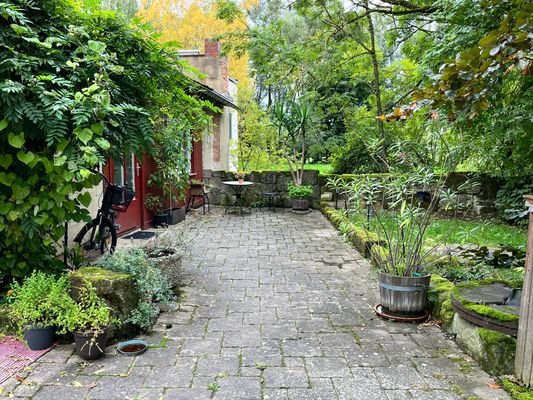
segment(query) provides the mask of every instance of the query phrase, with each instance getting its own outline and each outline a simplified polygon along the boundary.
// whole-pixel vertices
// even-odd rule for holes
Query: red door
[[[120,186],[125,186],[135,191],[136,195],[125,213],[118,213],[116,223],[120,225],[119,234],[135,229],[141,228],[142,215],[143,209],[142,205],[143,201],[142,172],[136,156],[132,155],[127,155],[123,161],[115,160],[109,160],[106,170],[106,175],[111,183]]]

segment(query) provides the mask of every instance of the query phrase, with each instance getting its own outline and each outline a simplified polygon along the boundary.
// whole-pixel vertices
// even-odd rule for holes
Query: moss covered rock
[[[514,370],[514,360],[516,348],[516,339],[510,336],[494,331],[478,327],[455,314],[451,328],[452,332],[456,334],[456,338],[458,342],[482,367],[487,372],[494,375],[501,375],[512,374]]]
[[[112,309],[112,315],[120,321],[126,320],[137,306],[139,299],[131,275],[124,273],[120,273],[97,267],[84,267],[70,273],[70,276],[73,298],[77,298],[77,289],[87,280],[95,287],[99,296],[105,300]],[[110,333],[110,338],[117,338],[128,334],[132,327],[125,325],[119,327],[113,327]]]
[[[454,314],[452,304],[450,299],[451,293],[454,287],[453,283],[445,278],[438,275],[432,275],[430,286],[430,297],[429,295],[430,310],[433,317],[441,321],[441,325],[444,327],[448,327],[452,323]]]

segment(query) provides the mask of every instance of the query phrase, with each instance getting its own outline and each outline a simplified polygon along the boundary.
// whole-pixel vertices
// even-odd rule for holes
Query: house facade
[[[234,168],[231,162],[231,145],[238,139],[237,122],[237,107],[234,102],[237,92],[237,82],[229,77],[227,58],[220,55],[220,43],[206,40],[205,53],[201,54],[198,50],[184,51],[181,57],[186,60],[203,73],[207,77],[200,83],[201,89],[197,95],[210,101],[222,111],[213,115],[212,122],[201,140],[193,143],[191,156],[191,177],[202,180],[204,170],[229,170]],[[153,189],[148,187],[147,183],[150,176],[156,169],[154,161],[147,155],[140,157],[131,154],[125,156],[123,161],[109,159],[102,171],[111,183],[122,186],[126,185],[136,192],[136,196],[125,213],[119,213],[116,222],[120,226],[119,235],[139,229],[145,229],[151,226],[153,214],[144,207],[144,198]],[[101,184],[89,190],[93,199],[89,208],[91,216],[95,217],[103,195],[103,185]],[[84,224],[82,223],[70,223],[68,229],[70,243]]]
[[[201,160],[202,170],[236,170],[231,152],[238,138],[238,110],[236,104],[237,88],[238,82],[229,76],[228,63],[227,57],[221,55],[221,46],[220,42],[207,39],[204,42],[204,51],[203,55],[199,50],[185,50],[180,52],[181,58],[187,61],[206,77],[200,82],[205,89],[205,97],[219,107],[223,111],[213,116],[213,120],[208,132],[204,136],[201,147],[202,155]],[[193,169],[198,175],[199,169],[197,165],[193,165]],[[193,149],[198,152],[197,148]]]

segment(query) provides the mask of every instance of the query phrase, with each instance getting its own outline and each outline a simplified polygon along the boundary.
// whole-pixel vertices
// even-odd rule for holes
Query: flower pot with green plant
[[[50,347],[54,342],[56,330],[62,331],[63,327],[60,316],[65,313],[72,301],[68,293],[69,283],[67,276],[58,277],[40,272],[34,272],[21,283],[13,283],[9,292],[10,316],[18,327],[20,333],[23,333],[29,348],[33,350],[41,350]]]
[[[163,205],[163,201],[162,197],[152,193],[148,193],[145,197],[144,202],[145,208],[153,213],[152,224],[155,227],[164,227],[170,224],[169,214],[165,209]]]
[[[101,357],[104,354],[107,341],[107,337],[110,325],[113,321],[111,315],[111,309],[103,299],[99,297],[96,290],[90,282],[86,281],[81,287],[72,287],[72,293],[75,300],[70,303],[66,312],[61,315],[59,319],[60,324],[73,333],[76,349],[82,359],[89,360]]]
[[[149,176],[148,185],[153,188],[159,193],[167,216],[167,224],[172,225],[185,220],[186,206],[179,206],[185,198],[189,184],[190,163],[189,155],[192,150],[192,139],[191,127],[187,126],[187,120],[179,118],[170,118],[160,122],[160,125],[155,133],[155,140],[153,156],[156,166],[156,171]],[[181,131],[183,135],[176,135],[176,131]]]
[[[299,211],[304,211],[309,209],[309,200],[312,196],[313,192],[313,187],[309,185],[296,185],[291,182],[288,186],[288,198],[292,200],[292,210]]]
[[[365,222],[368,230],[377,233],[380,245],[374,245],[371,250],[372,261],[379,273],[381,309],[384,315],[403,318],[418,317],[425,315],[430,276],[427,269],[435,260],[435,252],[439,245],[426,243],[426,232],[436,213],[439,199],[445,195],[443,188],[445,177],[437,176],[429,170],[423,169],[405,175],[398,175],[382,181],[368,179],[352,185],[351,198],[358,204],[364,204],[369,209],[366,213],[369,219]],[[421,186],[431,193],[429,204],[422,204],[416,193]],[[451,196],[449,190],[446,195]]]
[[[243,183],[244,181],[245,176],[245,172],[243,171],[236,171],[234,175],[236,179],[237,179],[239,183]]]

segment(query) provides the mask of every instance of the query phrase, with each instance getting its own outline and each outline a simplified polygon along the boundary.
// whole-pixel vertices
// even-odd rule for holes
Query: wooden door
[[[116,223],[120,225],[119,234],[136,229],[141,228],[143,206],[143,192],[141,167],[135,155],[131,154],[124,157],[124,161],[114,160],[110,160],[108,164],[107,175],[110,182],[116,185],[127,187],[135,192],[136,196],[130,204],[126,212],[122,213],[118,213]]]

